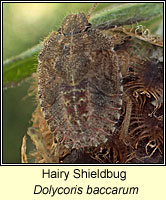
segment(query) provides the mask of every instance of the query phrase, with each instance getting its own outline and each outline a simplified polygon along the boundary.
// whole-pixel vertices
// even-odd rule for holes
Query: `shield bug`
[[[118,60],[111,38],[103,34],[100,30],[93,28],[89,22],[89,18],[90,14],[87,16],[83,13],[69,15],[65,18],[58,32],[53,32],[44,43],[44,46],[38,57],[38,68],[37,72],[38,76],[38,95],[41,107],[44,117],[47,122],[51,132],[56,135],[57,141],[63,144],[69,149],[79,149],[87,147],[96,146],[107,141],[110,135],[114,133],[120,114],[119,115],[122,103],[122,88]]]

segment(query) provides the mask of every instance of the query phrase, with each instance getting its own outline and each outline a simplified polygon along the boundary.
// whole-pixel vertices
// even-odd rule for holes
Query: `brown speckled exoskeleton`
[[[110,135],[113,134],[116,129],[116,124],[119,119],[122,102],[122,93],[121,76],[119,70],[118,58],[114,50],[114,45],[109,37],[105,35],[99,30],[92,28],[88,21],[88,20],[84,13],[79,13],[77,14],[69,15],[64,20],[61,28],[57,33],[53,32],[48,39],[44,41],[44,46],[38,57],[38,95],[40,102],[40,104],[44,117],[48,124],[51,131],[59,143],[63,143],[68,149],[79,149],[98,145],[106,142]]]

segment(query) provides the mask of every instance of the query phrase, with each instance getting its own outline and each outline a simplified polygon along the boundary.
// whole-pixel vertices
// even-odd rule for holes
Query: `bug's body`
[[[107,141],[109,134],[114,133],[115,125],[119,118],[119,113],[122,103],[122,90],[118,61],[116,54],[113,50],[113,45],[110,38],[105,36],[99,30],[91,29],[86,16],[82,13],[75,15],[69,15],[64,21],[61,29],[59,33],[52,33],[50,37],[45,41],[43,49],[39,55],[38,76],[38,91],[41,107],[45,118],[50,128],[51,132],[55,133],[58,140],[64,142],[67,147],[71,149],[75,148],[77,149],[92,146],[96,146]]]

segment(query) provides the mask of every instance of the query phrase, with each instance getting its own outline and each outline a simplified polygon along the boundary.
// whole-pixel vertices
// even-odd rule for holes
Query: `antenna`
[[[91,14],[96,7],[97,7],[98,3],[94,3],[87,16],[88,21],[89,21]]]

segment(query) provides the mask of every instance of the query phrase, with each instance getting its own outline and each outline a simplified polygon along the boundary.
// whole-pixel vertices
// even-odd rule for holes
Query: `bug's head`
[[[91,24],[89,23],[87,18],[84,13],[80,13],[76,14],[72,14],[67,16],[64,20],[62,24],[62,27],[60,31],[62,34],[66,35],[66,36],[80,33],[87,30],[87,29],[91,27]]]

